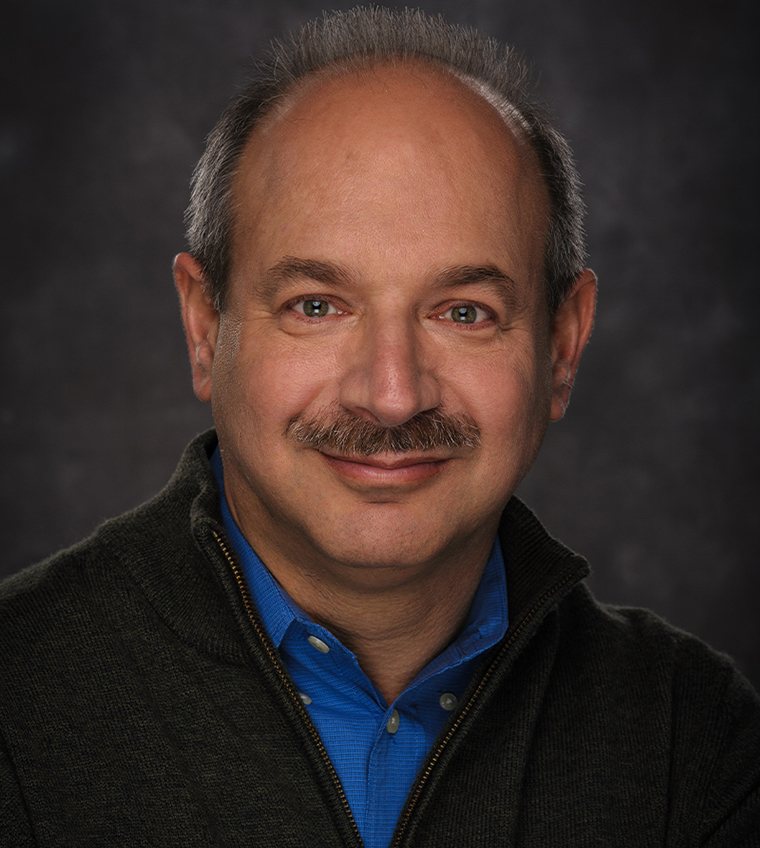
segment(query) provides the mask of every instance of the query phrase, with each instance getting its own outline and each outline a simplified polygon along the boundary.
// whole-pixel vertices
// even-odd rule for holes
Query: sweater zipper
[[[236,560],[223,539],[214,529],[211,530],[231,569],[239,590],[250,621],[275,668],[288,694],[304,720],[306,726],[330,775],[344,810],[348,817],[359,845],[363,844],[360,833],[341,783],[322,741],[301,700],[292,685],[268,637],[256,617],[252,600],[245,580]]]
[[[499,651],[481,679],[477,687],[459,714],[444,738],[429,758],[425,770],[421,776],[413,794],[403,812],[389,848],[399,848],[413,811],[435,766],[455,732],[462,724],[495,671],[515,641],[535,615],[539,609],[571,579],[573,574],[569,573],[542,596],[518,625]]]

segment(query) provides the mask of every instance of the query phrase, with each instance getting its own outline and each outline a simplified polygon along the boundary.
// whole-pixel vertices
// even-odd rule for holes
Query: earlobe
[[[174,260],[174,278],[180,301],[182,317],[185,330],[192,371],[194,391],[197,397],[204,402],[211,401],[212,369],[219,325],[219,315],[208,293],[202,268],[196,260],[188,253],[180,253]]]
[[[594,273],[589,269],[584,269],[577,279],[570,293],[566,298],[553,319],[551,333],[552,385],[551,420],[555,421],[562,418],[567,408],[573,383],[581,355],[590,336],[593,325],[596,304],[597,282]]]

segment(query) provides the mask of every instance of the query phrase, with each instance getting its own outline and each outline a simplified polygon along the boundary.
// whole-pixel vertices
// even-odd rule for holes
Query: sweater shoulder
[[[176,544],[183,534],[179,532],[182,524],[187,524],[190,506],[197,491],[178,470],[165,488],[146,502],[123,514],[105,521],[88,536],[71,546],[61,550],[7,578],[0,582],[0,620],[6,625],[17,609],[22,613],[40,608],[72,594],[84,601],[87,581],[99,573],[108,572],[112,579],[116,576],[121,565],[142,558],[145,552],[158,551],[166,541],[167,534],[172,535],[172,544]]]
[[[751,710],[760,729],[760,696],[737,668],[731,657],[714,649],[701,639],[669,623],[649,609],[611,605],[597,601],[585,584],[580,584],[568,597],[559,610],[563,643],[564,666],[574,674],[587,674],[608,686],[615,686],[629,698],[639,698],[642,692],[649,692],[653,698],[658,694],[668,699],[674,708],[696,716],[704,706],[730,712]]]
[[[216,485],[207,460],[209,434],[204,434],[189,445],[174,475],[165,488],[149,501],[122,515],[104,522],[90,537],[0,582],[0,652],[7,658],[15,656],[19,662],[38,646],[49,658],[97,629],[92,614],[97,608],[102,628],[103,609],[110,618],[118,618],[125,603],[154,611],[173,630],[189,631],[188,622],[197,621],[198,610],[204,608],[210,616],[223,614],[224,601],[219,580],[197,540],[198,527],[216,526],[218,508]]]
[[[573,656],[566,656],[566,665],[597,692],[597,709],[615,717],[618,734],[628,732],[644,748],[649,740],[650,758],[665,758],[669,775],[668,794],[674,831],[687,833],[697,817],[703,832],[710,835],[716,845],[743,844],[748,832],[756,833],[760,814],[760,696],[728,656],[713,649],[700,639],[672,625],[646,609],[619,607],[597,602],[586,587],[579,587],[568,604],[565,623],[584,637],[575,641],[580,655],[573,670]]]
[[[75,599],[78,605],[86,604],[87,586],[94,572],[106,570],[113,572],[117,565],[116,551],[108,541],[107,523],[89,537],[3,580],[0,585],[0,639],[16,631],[23,637],[52,617],[60,617],[68,604]]]

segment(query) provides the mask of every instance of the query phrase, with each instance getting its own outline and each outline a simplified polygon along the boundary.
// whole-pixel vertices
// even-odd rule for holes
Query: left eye
[[[466,324],[471,324],[485,320],[488,316],[484,310],[470,304],[458,305],[453,307],[446,313],[455,323]]]
[[[336,313],[337,309],[325,300],[314,298],[310,298],[294,304],[294,309],[309,317],[323,317],[327,315]]]

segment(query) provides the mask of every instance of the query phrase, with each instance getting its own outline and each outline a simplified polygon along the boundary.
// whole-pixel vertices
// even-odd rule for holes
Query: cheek
[[[504,450],[516,449],[519,445],[531,440],[538,429],[543,437],[545,427],[544,418],[548,422],[550,402],[545,393],[539,392],[536,383],[527,380],[515,379],[513,374],[509,379],[503,381],[500,387],[494,389],[494,395],[484,411],[484,429],[490,437],[497,439]]]
[[[520,343],[523,339],[516,339],[513,343],[479,357],[458,356],[452,359],[447,370],[450,384],[465,403],[472,406],[473,416],[477,418],[476,410],[495,423],[514,421],[527,411],[541,405],[551,397],[551,364],[549,358],[533,341],[530,335],[526,333],[528,344]]]
[[[218,346],[214,366],[214,378],[212,386],[212,401],[214,418],[233,423],[236,429],[250,428],[249,437],[255,437],[256,433],[283,433],[290,419],[312,406],[331,403],[333,398],[329,397],[334,380],[335,366],[335,352],[310,350],[289,337],[274,338],[268,333],[246,332],[244,327],[240,332],[227,338]]]
[[[458,383],[460,400],[481,427],[484,445],[488,451],[497,454],[511,466],[532,462],[548,425],[551,400],[551,372],[549,359],[533,346],[504,351],[479,367],[460,370]]]

